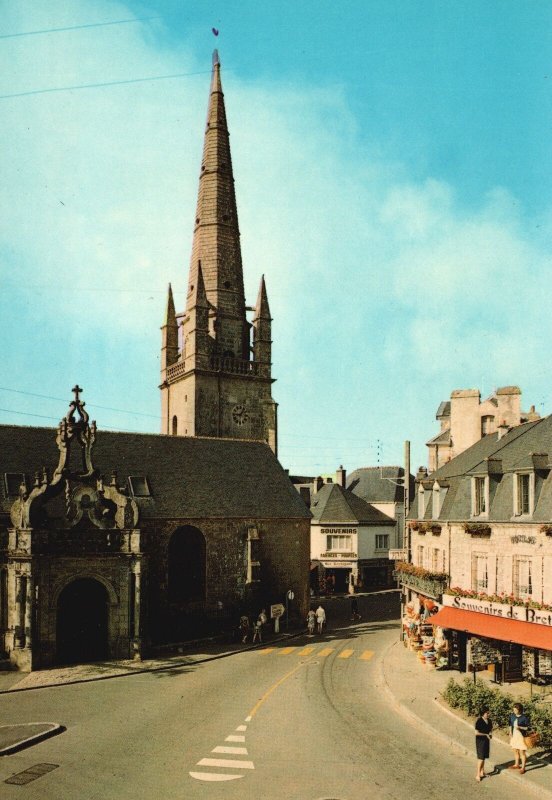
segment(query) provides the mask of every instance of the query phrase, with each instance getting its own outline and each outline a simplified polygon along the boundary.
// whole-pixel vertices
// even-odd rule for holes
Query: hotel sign
[[[540,610],[523,606],[512,605],[482,600],[475,598],[443,594],[442,601],[442,605],[450,607],[480,613],[501,618],[534,623],[552,627],[552,611],[548,610]]]

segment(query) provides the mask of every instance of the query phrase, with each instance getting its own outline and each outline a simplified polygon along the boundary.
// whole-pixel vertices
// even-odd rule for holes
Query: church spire
[[[162,333],[161,364],[161,377],[162,383],[166,378],[166,372],[167,368],[178,360],[178,325],[176,317],[172,288],[169,282],[167,302],[164,324],[161,329]]]
[[[188,287],[187,310],[191,307],[193,287],[198,286],[198,269],[202,270],[207,298],[212,306],[217,309],[216,332],[220,334],[221,341],[215,341],[215,350],[221,354],[231,352],[236,359],[248,359],[248,332],[246,316],[240,241],[228,129],[220,73],[220,62],[216,50],[213,56],[213,66],[196,212]]]
[[[257,364],[258,374],[271,378],[271,325],[272,319],[270,314],[264,274],[261,279],[258,296],[253,319],[253,354],[254,360]]]

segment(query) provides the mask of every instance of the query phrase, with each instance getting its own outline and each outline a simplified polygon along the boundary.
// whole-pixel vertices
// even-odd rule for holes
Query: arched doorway
[[[183,526],[173,533],[169,542],[168,551],[168,584],[169,602],[173,604],[181,604],[204,600],[206,595],[206,553],[205,538],[200,530],[192,526]]]
[[[90,578],[81,578],[73,581],[66,586],[59,595],[57,607],[57,661],[64,664],[83,663],[102,660],[108,657],[108,595],[104,586],[97,580]]]

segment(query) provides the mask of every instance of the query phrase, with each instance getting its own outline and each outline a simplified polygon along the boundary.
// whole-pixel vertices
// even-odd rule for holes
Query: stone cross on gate
[[[75,401],[78,406],[79,402],[79,395],[83,390],[77,383],[73,388],[71,391],[75,394]]]

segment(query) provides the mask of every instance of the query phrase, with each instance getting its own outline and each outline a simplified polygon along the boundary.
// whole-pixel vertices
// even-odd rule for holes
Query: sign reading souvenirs
[[[350,535],[353,534],[357,534],[357,527],[321,527],[321,534],[328,534],[335,535],[346,534]]]
[[[456,595],[450,595],[444,594],[442,598],[443,605],[446,606],[489,615],[518,621],[529,622],[550,626],[552,627],[552,611],[548,610],[541,610],[522,605],[512,605]]]

